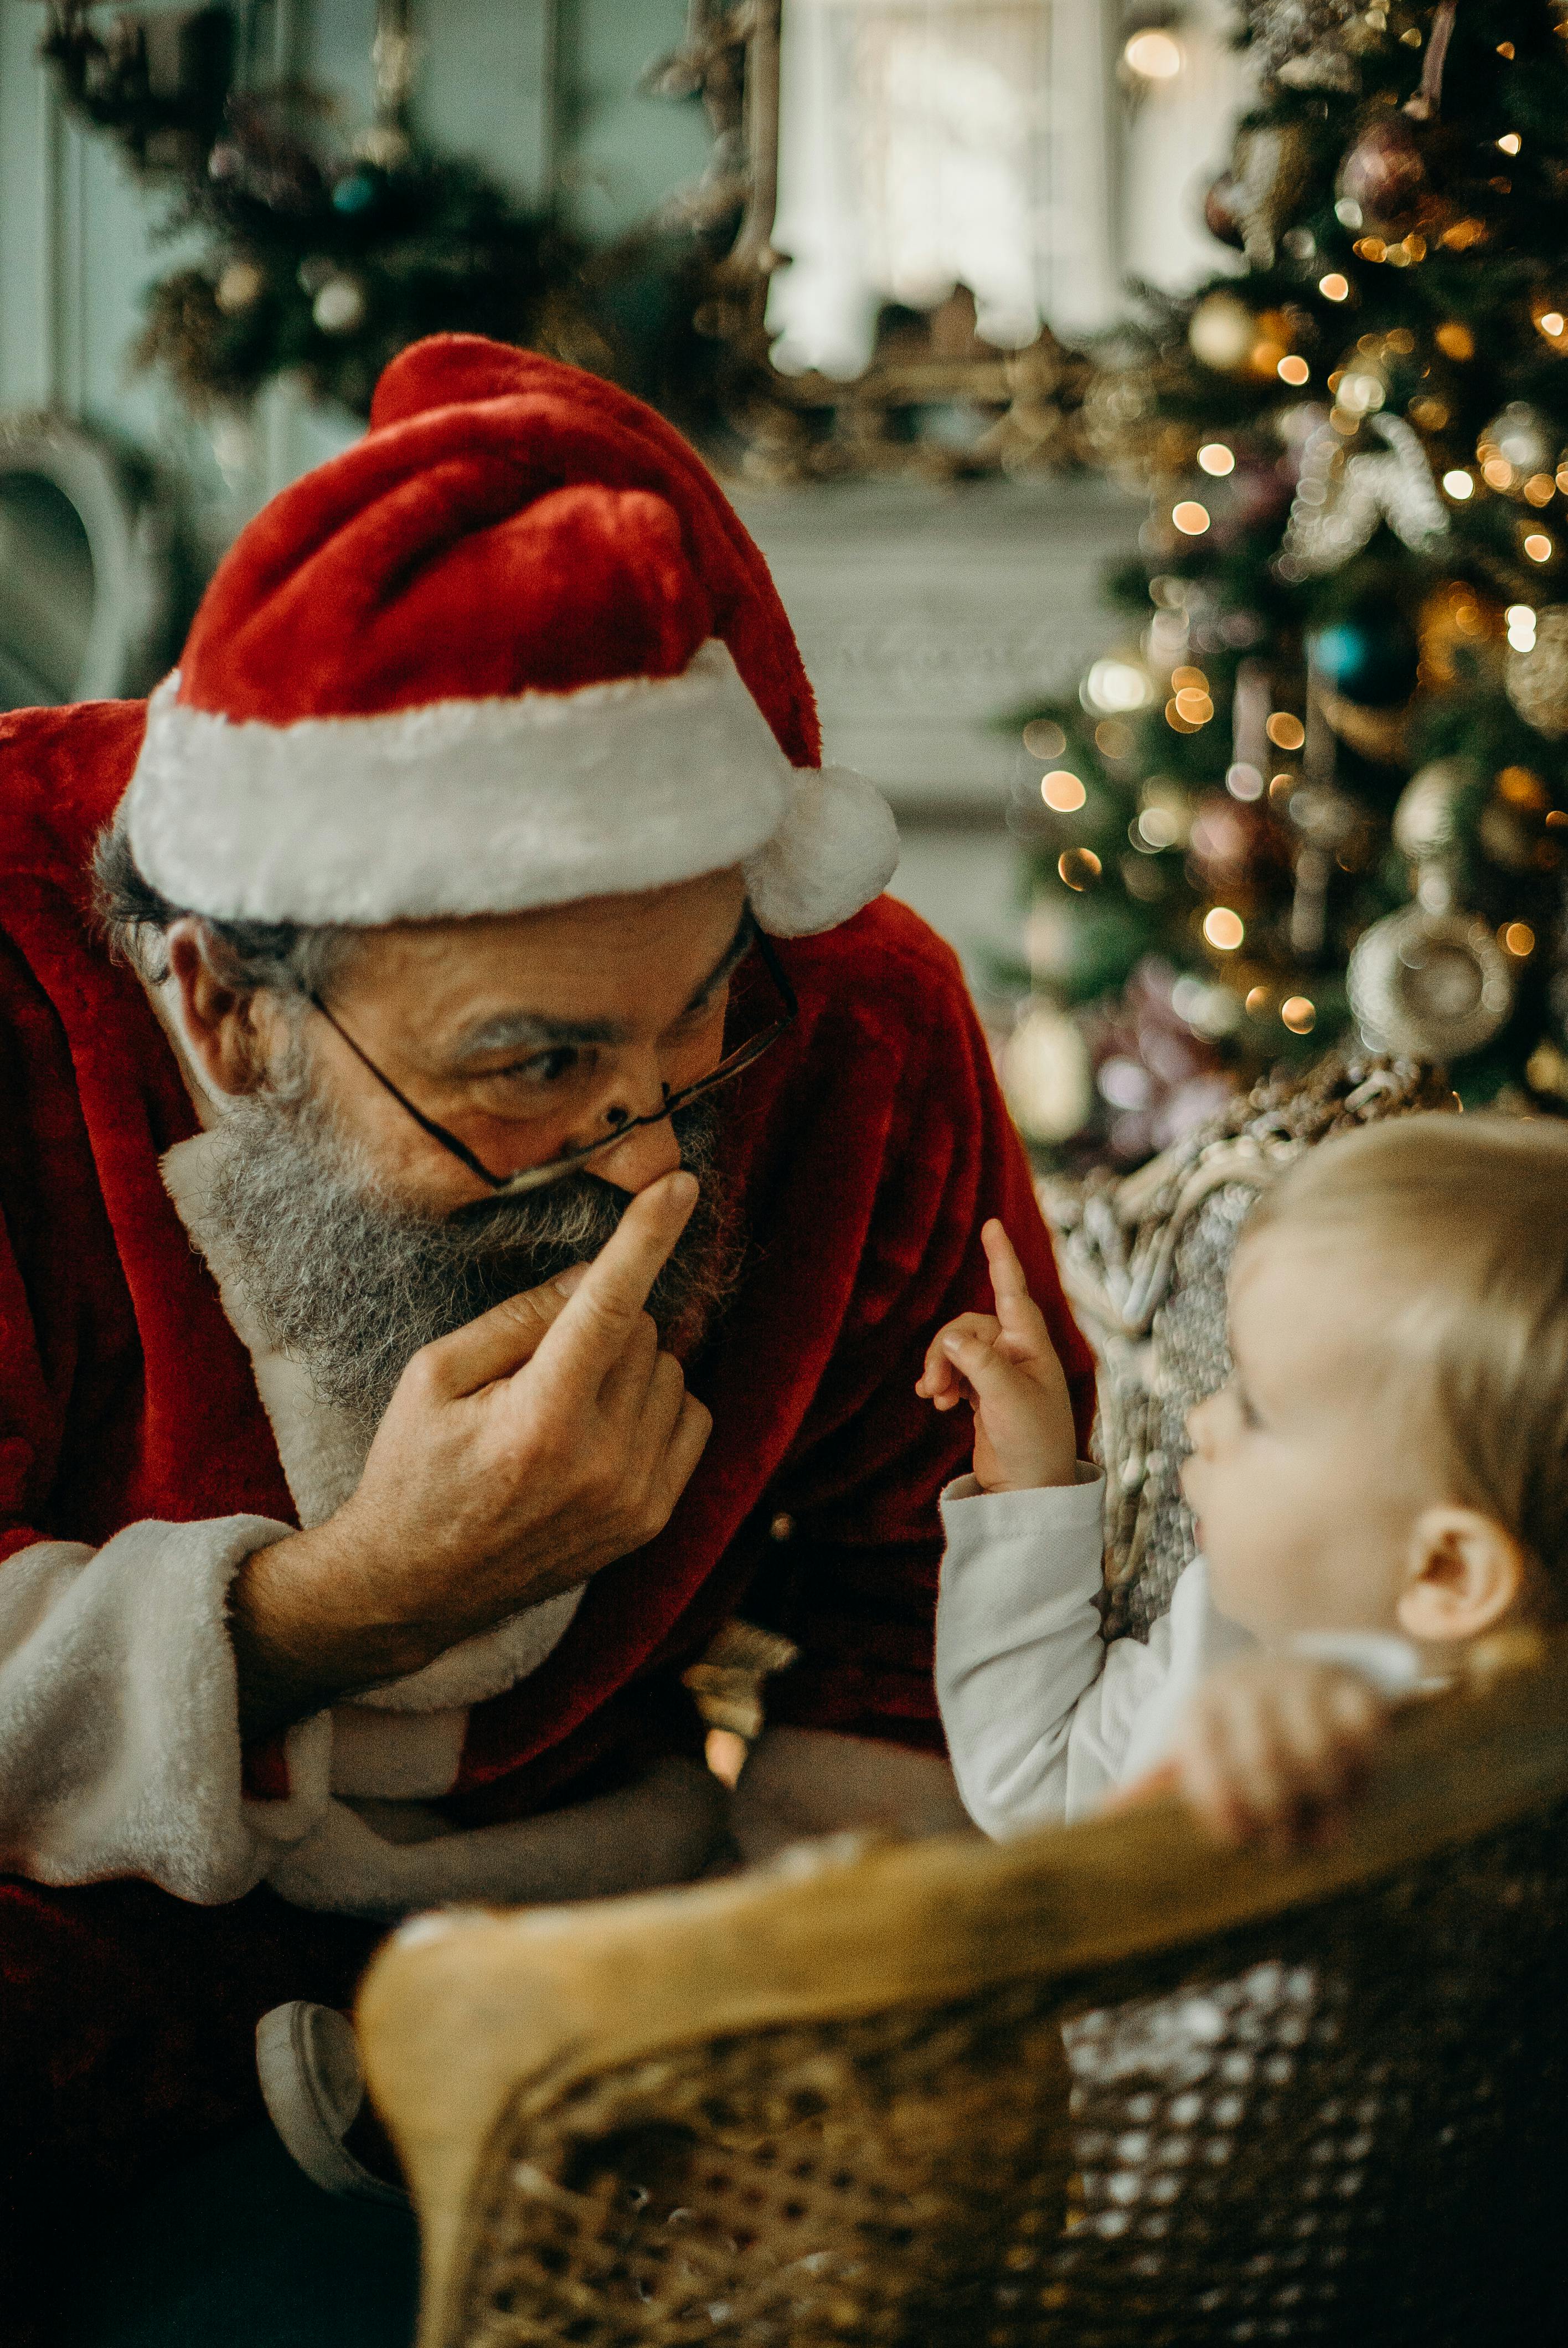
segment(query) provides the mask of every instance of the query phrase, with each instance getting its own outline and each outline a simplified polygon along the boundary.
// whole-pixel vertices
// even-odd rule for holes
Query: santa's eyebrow
[[[464,1033],[456,1045],[452,1057],[458,1064],[504,1050],[532,1052],[598,1045],[619,1045],[629,1039],[621,1023],[563,1020],[531,1012],[503,1013],[484,1020]],[[753,919],[748,906],[743,913],[735,933],[716,964],[691,996],[685,1008],[688,1013],[699,1006],[729,978],[749,950],[753,933]]]

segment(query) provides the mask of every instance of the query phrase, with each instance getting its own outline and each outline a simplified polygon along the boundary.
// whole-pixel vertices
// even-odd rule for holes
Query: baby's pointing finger
[[[1030,1292],[1026,1273],[1001,1222],[993,1219],[983,1227],[982,1237],[989,1262],[999,1324],[1011,1336],[1037,1342],[1044,1334],[1043,1317]]]

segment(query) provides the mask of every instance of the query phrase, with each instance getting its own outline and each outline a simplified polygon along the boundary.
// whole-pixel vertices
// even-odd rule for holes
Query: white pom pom
[[[892,811],[875,787],[850,768],[829,767],[795,770],[794,786],[782,825],[743,867],[753,909],[762,928],[769,934],[786,937],[815,934],[841,923],[882,891],[897,869],[900,850]]]

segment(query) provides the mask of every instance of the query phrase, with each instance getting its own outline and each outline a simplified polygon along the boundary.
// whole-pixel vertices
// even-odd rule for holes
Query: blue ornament
[[[355,216],[372,210],[378,201],[380,191],[375,176],[364,170],[353,170],[339,180],[333,188],[332,201],[334,209],[344,215]]]
[[[1307,642],[1313,663],[1324,684],[1347,700],[1369,707],[1387,707],[1407,701],[1415,685],[1418,648],[1413,630],[1397,609],[1385,613],[1357,615],[1309,632]]]

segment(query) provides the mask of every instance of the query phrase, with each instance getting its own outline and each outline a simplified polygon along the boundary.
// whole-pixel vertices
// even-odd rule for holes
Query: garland
[[[165,371],[192,410],[250,401],[271,378],[287,373],[302,376],[312,391],[364,416],[380,373],[401,348],[433,331],[473,332],[608,371],[612,350],[587,303],[584,245],[548,212],[526,206],[476,166],[423,147],[406,125],[412,49],[405,34],[377,36],[377,124],[346,149],[333,141],[328,104],[305,89],[231,95],[232,20],[220,8],[173,20],[169,46],[159,54],[157,20],[120,20],[103,38],[87,22],[85,0],[59,0],[41,52],[56,68],[72,111],[118,138],[139,177],[173,186],[162,235],[199,229],[210,242],[200,263],[173,270],[151,286],[135,361]]]

